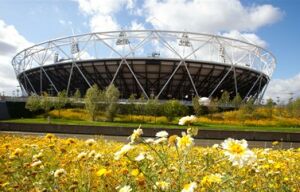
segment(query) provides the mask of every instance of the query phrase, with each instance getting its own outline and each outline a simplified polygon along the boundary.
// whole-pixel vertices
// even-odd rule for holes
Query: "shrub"
[[[163,114],[164,115],[168,118],[169,121],[171,121],[176,117],[180,116],[184,116],[187,115],[188,109],[185,105],[181,104],[178,100],[168,100],[168,101],[164,103],[163,108],[164,109]]]

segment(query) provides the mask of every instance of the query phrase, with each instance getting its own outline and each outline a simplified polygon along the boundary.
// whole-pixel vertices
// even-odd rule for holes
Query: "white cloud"
[[[270,5],[254,5],[250,7],[246,7],[238,0],[167,0],[163,1],[155,0],[150,0],[145,2],[144,8],[146,12],[147,19],[155,28],[159,29],[182,30],[201,32],[216,33],[222,31],[238,30],[239,31],[254,31],[263,26],[274,23],[280,19],[282,15],[281,11],[277,8]]]
[[[256,34],[252,33],[242,33],[238,31],[234,30],[232,30],[232,31],[220,34],[222,35],[222,36],[230,38],[237,39],[239,40],[248,42],[265,48],[267,45],[267,43],[258,36]]]
[[[90,25],[91,31],[95,32],[102,31],[114,31],[119,29],[120,27],[113,17],[112,17],[108,15],[97,14],[93,16],[90,21]]]
[[[61,19],[60,18],[59,23],[62,25],[72,25],[72,21],[68,21]]]
[[[145,27],[143,23],[140,23],[136,21],[132,21],[130,27],[129,26],[130,30],[145,30]]]
[[[0,74],[0,89],[1,95],[3,91],[7,94],[11,95],[13,90],[15,90],[17,85],[18,85],[13,68],[11,64],[11,61],[13,57],[16,53],[29,46],[33,44],[29,42],[21,35],[19,33],[15,28],[15,27],[11,25],[7,25],[3,20],[0,20],[0,69],[1,67]]]
[[[294,98],[299,97],[300,97],[300,72],[299,74],[291,78],[285,79],[277,79],[271,80],[271,81],[264,96],[265,99],[271,98],[275,101],[276,101],[278,96],[280,99],[280,101],[287,102],[290,97],[292,92]]]
[[[109,0],[76,0],[78,1],[80,10],[85,14],[91,17],[89,25],[92,32],[101,31],[109,31],[118,30],[122,27],[117,22],[115,14],[119,12],[121,9],[125,8],[131,12],[135,8],[136,2],[135,0],[113,0],[115,1]]]

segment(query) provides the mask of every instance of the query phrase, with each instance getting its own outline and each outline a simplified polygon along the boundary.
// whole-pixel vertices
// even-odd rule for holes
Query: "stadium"
[[[102,89],[113,83],[119,89],[121,99],[127,100],[131,94],[148,99],[155,98],[161,100],[174,99],[189,101],[195,96],[213,98],[220,97],[224,91],[229,91],[231,99],[239,93],[242,99],[253,98],[260,100],[264,94],[276,65],[276,59],[270,52],[263,48],[248,42],[216,35],[179,31],[145,30],[121,30],[123,31],[101,32],[70,36],[47,41],[30,47],[20,52],[13,58],[12,63],[18,80],[24,94],[40,94],[46,91],[53,96],[65,89],[69,95],[73,95],[78,88],[83,96],[88,88],[96,84]]]

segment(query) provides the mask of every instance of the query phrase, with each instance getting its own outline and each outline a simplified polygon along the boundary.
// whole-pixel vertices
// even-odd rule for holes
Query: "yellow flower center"
[[[237,144],[232,144],[230,147],[230,151],[237,154],[242,154],[246,151],[245,150],[241,145]]]

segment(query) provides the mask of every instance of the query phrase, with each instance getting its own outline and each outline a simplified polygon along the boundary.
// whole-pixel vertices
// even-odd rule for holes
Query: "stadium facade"
[[[102,89],[112,83],[120,90],[122,99],[127,99],[132,94],[136,94],[138,98],[142,95],[147,99],[153,97],[163,100],[174,98],[181,100],[191,100],[192,96],[207,97],[220,97],[224,91],[228,91],[232,99],[238,92],[243,99],[251,97],[261,99],[269,82],[276,65],[276,59],[270,52],[263,48],[248,42],[215,35],[176,31],[146,30],[134,30],[128,31],[102,32],[71,36],[48,41],[30,47],[20,52],[13,58],[12,63],[18,80],[24,93],[29,94],[47,92],[55,96],[59,91],[66,90],[71,96],[78,88],[83,95],[90,86],[97,84]]]

